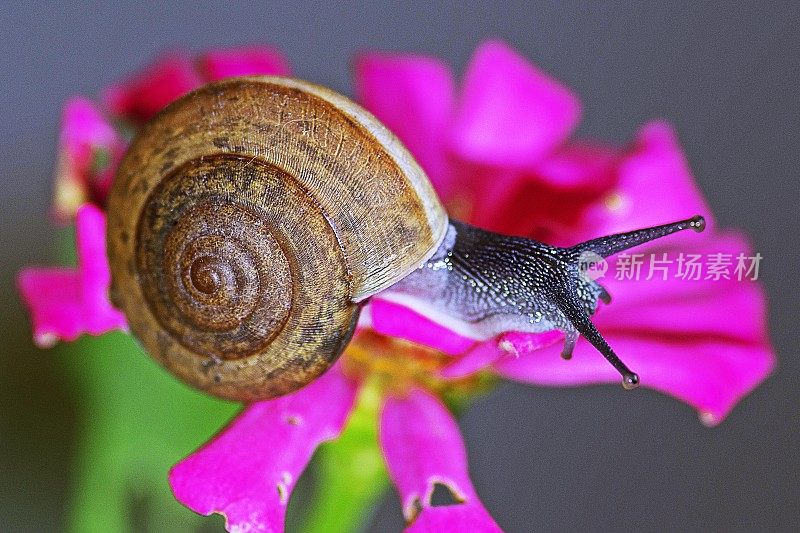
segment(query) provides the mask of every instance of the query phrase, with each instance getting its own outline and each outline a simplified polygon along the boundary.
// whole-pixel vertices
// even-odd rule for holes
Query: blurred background
[[[62,531],[68,525],[87,454],[87,431],[95,423],[85,407],[113,394],[113,387],[140,387],[142,403],[114,408],[162,418],[172,408],[143,382],[120,379],[103,392],[81,384],[80,373],[103,372],[102,363],[82,361],[79,349],[37,350],[31,343],[29,326],[12,282],[22,265],[62,262],[57,243],[64,240],[48,220],[61,105],[73,94],[92,96],[103,87],[145,66],[166,49],[200,50],[252,43],[272,44],[284,52],[297,75],[352,95],[350,59],[364,49],[416,52],[440,56],[460,72],[478,42],[499,36],[582,97],[585,115],[577,134],[624,144],[644,121],[661,116],[675,124],[694,172],[721,225],[745,229],[764,258],[760,269],[770,300],[770,326],[779,359],[778,370],[715,429],[705,428],[690,407],[648,390],[626,395],[618,387],[548,390],[506,383],[473,405],[459,421],[466,437],[473,480],[486,506],[508,532],[576,530],[782,531],[800,527],[800,359],[798,355],[798,253],[799,155],[800,11],[794,3],[730,2],[459,2],[283,3],[261,2],[253,5],[208,2],[132,3],[49,3],[5,1],[0,8],[0,176],[2,180],[0,304],[0,531]],[[173,461],[200,444],[236,407],[205,404],[193,397],[198,407],[191,432],[164,423],[164,432],[132,447],[176,443]],[[162,512],[131,480],[124,520],[105,529],[174,530],[150,515]],[[403,522],[395,493],[388,490],[371,522],[369,531],[397,531]],[[119,475],[122,458],[98,455],[93,460],[97,477]],[[115,358],[110,340],[87,343],[85,358]],[[196,522],[203,531],[220,527],[220,518]],[[166,471],[150,474],[166,491]],[[111,442],[121,434],[108,430],[99,440]],[[97,514],[105,512],[101,495],[94,495]]]

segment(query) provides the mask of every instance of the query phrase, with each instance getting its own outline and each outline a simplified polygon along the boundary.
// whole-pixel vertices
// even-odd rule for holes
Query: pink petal
[[[271,47],[254,45],[246,47],[214,50],[206,53],[199,60],[201,70],[207,79],[211,81],[230,77],[256,75],[266,75],[287,76],[291,74],[289,64],[279,51]]]
[[[563,340],[563,333],[557,330],[540,333],[507,332],[495,339],[489,340],[481,343],[471,349],[440,371],[440,375],[445,378],[454,379],[462,378],[473,374],[485,368],[501,358],[510,356],[518,357],[520,353],[526,353],[546,347]]]
[[[113,329],[127,329],[125,315],[113,306],[109,299],[109,291],[111,283],[111,275],[106,252],[106,221],[104,213],[92,204],[86,204],[79,209],[76,218],[76,243],[86,331],[91,334],[98,335]]]
[[[766,304],[762,288],[757,283],[744,279],[691,281],[675,279],[675,265],[668,271],[668,280],[619,281],[612,279],[603,282],[612,294],[615,302],[602,308],[593,320],[623,361],[640,376],[643,385],[672,395],[698,408],[707,423],[721,421],[741,398],[767,377],[775,365],[775,357],[769,342],[766,323]],[[518,358],[503,357],[494,365],[500,374],[510,378],[545,385],[580,385],[592,383],[620,383],[619,375],[592,346],[581,338],[571,361],[564,361],[559,357],[560,344],[535,352],[521,353]],[[735,234],[723,234],[689,247],[683,245],[672,250],[690,253],[751,253],[745,241]]]
[[[105,198],[110,184],[110,179],[125,148],[125,143],[113,127],[90,100],[77,97],[67,101],[63,109],[58,165],[55,182],[54,213],[60,222],[70,221],[81,204],[90,200],[102,202]],[[98,155],[103,155],[107,161],[103,168],[94,168]]]
[[[466,452],[456,421],[438,399],[421,390],[413,390],[404,398],[391,397],[386,400],[381,416],[379,440],[391,476],[400,494],[404,515],[412,530],[418,527],[422,532],[427,528],[453,520],[452,524],[437,531],[464,531],[456,526],[462,520],[470,520],[470,531],[500,531],[499,527],[484,509],[469,478]],[[432,507],[431,498],[436,484],[444,485],[458,503],[442,507]]]
[[[94,146],[112,146],[119,141],[119,136],[111,125],[100,112],[92,101],[79,97],[74,97],[65,104],[62,117],[61,144],[77,161],[86,159],[86,148]]]
[[[473,191],[474,201],[471,222],[483,228],[502,233],[535,238],[556,245],[571,245],[582,239],[587,229],[582,220],[585,210],[603,197],[617,178],[616,171],[620,153],[607,146],[582,142],[562,145],[549,153],[532,168],[525,170],[489,167],[459,163],[458,170]]]
[[[519,229],[529,210],[535,212],[526,205],[522,211],[515,212],[514,208],[519,198],[519,191],[525,181],[525,174],[517,169],[492,167],[465,161],[455,161],[453,170],[463,183],[461,193],[469,207],[464,217],[472,224],[491,231],[522,236]],[[542,189],[536,184],[537,191]]]
[[[612,296],[614,301],[599,312],[594,321],[601,331],[621,329],[631,331],[668,333],[674,335],[702,335],[708,337],[727,337],[749,343],[759,343],[765,338],[767,329],[763,292],[759,284],[738,279],[735,271],[738,256],[751,257],[754,253],[746,238],[737,232],[711,234],[706,239],[686,240],[677,243],[665,240],[666,246],[652,247],[644,256],[640,280],[616,279],[620,259],[612,260],[605,277],[599,280]],[[731,257],[730,279],[683,279],[680,275],[678,261],[681,255],[701,255],[703,262],[707,264],[711,255],[722,254]],[[703,272],[701,277],[705,278],[708,272]]]
[[[44,268],[28,268],[19,273],[17,280],[17,285],[23,300],[28,308],[31,317],[34,342],[41,348],[52,347],[58,340],[73,341],[84,331],[84,325],[79,274],[71,269]]]
[[[473,57],[465,77],[463,92],[452,128],[452,146],[458,154],[466,159],[500,167],[505,166],[527,167],[535,163],[545,154],[564,141],[573,130],[580,116],[580,102],[572,91],[546,74],[505,44],[497,41],[488,41],[480,46]]]
[[[59,339],[69,341],[76,339],[82,333],[98,335],[114,329],[128,329],[124,315],[108,301],[108,292],[110,285],[110,270],[107,261],[105,243],[105,217],[101,210],[90,204],[86,204],[78,210],[76,217],[76,235],[78,258],[78,270],[61,268],[41,269],[26,269],[18,276],[18,287],[31,315],[35,342],[42,347],[52,346]]]
[[[448,120],[453,109],[454,85],[452,74],[447,66],[437,59],[423,56],[378,54],[373,53],[360,55],[355,64],[356,91],[358,100],[402,140],[425,170],[442,199],[448,199],[453,193],[453,176],[449,169],[444,143]]]
[[[615,180],[615,171],[619,158],[617,150],[600,144],[583,141],[565,144],[557,148],[538,163],[532,173],[532,179],[548,184],[555,188],[569,190],[579,189],[598,190],[606,190]]]
[[[276,399],[255,403],[249,406],[226,428],[211,441],[172,468],[169,479],[173,492],[179,501],[196,512],[205,515],[217,512],[226,516],[226,526],[229,531],[283,531],[286,509],[292,490],[318,445],[339,435],[353,406],[358,388],[355,382],[344,376],[338,364],[325,374],[297,392]]]
[[[645,126],[639,131],[634,146],[619,164],[617,184],[593,206],[587,209],[582,220],[583,233],[574,237],[581,240],[674,221],[700,214],[706,217],[707,231],[713,230],[713,220],[710,210],[693,178],[675,133],[667,123],[654,122]]]
[[[630,368],[639,373],[642,385],[671,395],[697,408],[706,423],[717,423],[724,419],[736,403],[766,378],[774,367],[774,354],[767,343],[751,344],[710,337],[684,337],[664,335],[644,335],[633,332],[623,336],[620,332],[604,333],[605,338]],[[559,356],[561,347],[557,345],[527,355],[518,359],[505,359],[495,365],[500,375],[513,379],[539,385],[558,386],[572,386],[604,383],[621,384],[621,378],[609,363],[582,337],[576,345],[572,360],[566,361]]]
[[[144,123],[169,103],[201,85],[203,81],[196,69],[191,56],[185,53],[177,52],[163,57],[132,78],[107,88],[101,97],[109,109],[115,114],[138,123]]]
[[[391,337],[397,337],[430,347],[452,355],[461,354],[475,344],[474,340],[462,336],[400,304],[373,297],[369,304],[373,329],[379,333]]]

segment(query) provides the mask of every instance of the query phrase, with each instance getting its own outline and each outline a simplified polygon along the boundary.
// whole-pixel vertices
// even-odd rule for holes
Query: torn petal
[[[265,46],[251,46],[229,49],[219,49],[208,52],[201,56],[199,62],[201,71],[209,82],[230,77],[260,75],[289,76],[291,72],[287,61],[279,51],[273,48]]]
[[[412,528],[419,527],[423,532],[426,527],[446,522],[450,518],[455,520],[473,519],[469,531],[499,531],[499,527],[484,509],[469,478],[466,452],[457,424],[452,416],[438,399],[421,390],[413,390],[405,398],[391,397],[387,399],[381,414],[379,440],[391,476],[400,494],[404,516]],[[450,492],[455,503],[445,506],[433,507],[431,500],[436,484],[444,485]],[[448,527],[442,531],[459,531]]]
[[[458,533],[465,532],[486,533],[502,531],[495,521],[482,505],[480,506],[451,505],[447,506],[430,507],[423,512],[412,525],[405,529],[406,533]]]
[[[469,65],[465,76],[463,92],[452,128],[452,147],[459,155],[468,160],[501,167],[527,167],[534,164],[546,153],[564,141],[573,130],[580,116],[580,101],[570,89],[543,72],[506,44],[498,41],[487,41],[478,48]]]
[[[226,516],[226,528],[230,531],[283,531],[286,509],[292,490],[318,445],[339,435],[353,406],[358,388],[356,382],[344,376],[339,365],[335,365],[325,374],[297,392],[275,399],[251,404],[226,428],[211,441],[172,468],[169,479],[173,492],[179,501],[196,512],[205,515],[217,512]]]
[[[453,176],[449,169],[444,143],[447,124],[453,109],[454,83],[452,74],[447,66],[438,59],[422,56],[368,53],[360,55],[355,64],[355,81],[358,100],[402,140],[429,176],[440,197],[447,202],[453,192]]]
[[[127,330],[127,324],[123,313],[114,307],[109,300],[110,272],[105,250],[105,217],[101,210],[90,204],[86,204],[78,210],[76,217],[76,235],[78,254],[78,269],[57,268],[43,269],[35,268],[23,270],[18,277],[18,287],[31,315],[35,342],[42,347],[52,346],[57,340],[71,341],[83,333],[98,335],[114,329]]]

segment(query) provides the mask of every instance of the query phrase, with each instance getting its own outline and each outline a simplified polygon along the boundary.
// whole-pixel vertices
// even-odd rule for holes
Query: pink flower
[[[493,230],[535,238],[566,246],[599,236],[711,212],[693,179],[672,128],[658,121],[643,127],[632,146],[622,150],[566,138],[576,123],[579,105],[573,95],[500,42],[487,42],[479,48],[468,68],[460,96],[447,68],[434,58],[369,54],[357,61],[357,91],[368,108],[392,128],[410,148],[420,150],[420,161],[435,183],[445,183],[442,198],[471,222]],[[600,310],[594,321],[614,345],[636,344],[623,352],[646,379],[643,384],[673,395],[696,407],[708,423],[720,422],[738,401],[767,376],[775,362],[766,334],[764,293],[757,283],[734,280],[683,281],[677,278],[674,263],[666,281],[619,281],[607,278],[601,280],[616,301]],[[502,376],[544,385],[575,385],[616,381],[619,375],[581,338],[574,359],[566,365],[558,356],[562,337],[558,333],[539,335],[508,333],[493,342],[481,343],[464,350],[468,341],[452,332],[436,332],[430,321],[410,310],[400,312],[382,309],[373,302],[373,326],[377,331],[430,345],[435,336],[434,346],[458,357],[441,374],[450,377],[465,376],[490,364]],[[722,253],[751,255],[750,244],[735,234],[714,231],[712,217],[705,217],[710,230],[702,234],[678,234],[636,250],[642,253]],[[502,131],[510,109],[524,109],[526,126],[532,131],[510,143],[499,134],[477,140],[481,133],[461,131],[485,125],[490,132]],[[467,176],[467,183],[451,186],[458,176]],[[555,109],[552,115],[536,108],[537,104]]]
[[[335,366],[317,381],[285,397],[251,404],[213,440],[171,469],[169,479],[177,499],[200,514],[223,513],[230,530],[281,531],[291,491],[319,443],[338,437],[367,378],[378,381],[384,399],[380,417],[380,445],[411,531],[499,531],[470,482],[464,446],[455,421],[439,398],[444,391],[471,386],[474,374],[484,372],[541,385],[577,385],[619,381],[619,376],[589,344],[579,339],[571,362],[559,358],[563,334],[509,332],[480,343],[380,293],[367,304],[356,337]],[[643,127],[630,147],[620,148],[570,138],[580,116],[580,104],[574,93],[500,42],[487,42],[476,51],[459,90],[447,65],[428,57],[366,54],[355,63],[358,99],[397,133],[417,157],[453,215],[489,229],[566,245],[607,234],[709,213],[670,126],[656,121]],[[642,375],[644,385],[674,396],[697,408],[706,424],[719,423],[740,399],[767,377],[775,363],[766,332],[764,295],[757,282],[735,279],[682,280],[674,263],[663,272],[664,279],[639,282],[608,277],[601,280],[616,301],[600,309],[595,322],[609,340]],[[108,267],[102,242],[103,218],[97,207],[87,206],[78,211],[79,271],[25,271],[20,277],[20,288],[33,316],[35,337],[40,344],[124,326],[124,321],[108,302]],[[138,123],[209,78],[262,72],[289,73],[285,61],[272,50],[250,49],[207,53],[197,62],[179,53],[104,93],[112,115]],[[751,254],[750,246],[740,234],[712,229],[701,236],[679,234],[641,248],[646,254]],[[449,490],[453,505],[433,507],[430,499],[437,484]]]

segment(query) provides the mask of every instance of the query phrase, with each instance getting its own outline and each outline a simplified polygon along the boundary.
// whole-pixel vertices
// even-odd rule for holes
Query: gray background
[[[506,384],[470,409],[463,420],[473,479],[488,508],[507,531],[556,530],[786,530],[800,525],[798,319],[798,79],[800,44],[798,7],[790,3],[768,5],[761,2],[691,3],[556,3],[458,2],[439,4],[373,2],[368,5],[255,4],[231,6],[209,2],[172,2],[168,5],[3,3],[0,7],[0,178],[2,182],[2,327],[0,373],[0,530],[61,529],[75,435],[76,410],[57,365],[30,345],[28,327],[12,287],[12,276],[22,264],[47,262],[52,256],[52,231],[46,220],[61,103],[72,94],[94,94],[103,86],[146,64],[167,47],[203,48],[257,42],[275,44],[286,53],[298,75],[351,93],[349,60],[358,49],[422,51],[443,57],[460,72],[479,40],[501,36],[549,72],[577,90],[586,106],[580,134],[624,142],[644,120],[661,116],[675,123],[698,179],[721,223],[747,229],[764,258],[762,276],[770,296],[771,329],[781,362],[777,372],[714,431],[702,427],[690,407],[648,391],[626,394],[614,386],[561,391]],[[401,515],[394,494],[383,505],[372,528],[376,531],[395,531]]]

